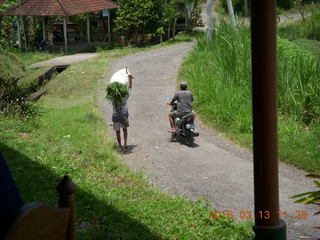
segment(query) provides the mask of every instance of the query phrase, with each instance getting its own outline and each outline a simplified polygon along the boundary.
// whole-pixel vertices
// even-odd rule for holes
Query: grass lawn
[[[107,76],[106,69],[111,60],[122,55],[142,50],[140,49],[129,49],[102,51],[98,57],[85,62],[74,64],[50,81],[47,87],[48,94],[40,100],[41,115],[33,119],[22,121],[14,117],[6,117],[0,116],[0,150],[3,152],[25,202],[40,201],[53,205],[57,204],[57,196],[55,192],[55,186],[64,174],[68,174],[77,185],[76,199],[78,239],[196,239],[240,239],[252,239],[252,223],[244,222],[238,224],[226,218],[214,219],[209,219],[211,209],[206,200],[202,199],[193,204],[188,200],[178,196],[172,197],[157,190],[149,185],[144,175],[133,173],[121,162],[120,157],[115,148],[114,140],[108,134],[108,129],[102,119],[97,106],[96,94],[100,79]]]

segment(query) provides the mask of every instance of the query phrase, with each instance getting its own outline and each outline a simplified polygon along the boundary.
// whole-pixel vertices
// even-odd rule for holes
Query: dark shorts
[[[112,118],[113,124],[113,128],[115,131],[119,131],[121,128],[126,129],[128,126],[129,128],[129,122],[128,118],[129,116],[128,112],[126,112],[120,117],[119,115],[113,114]]]
[[[127,118],[125,119],[121,122],[113,122],[113,127],[114,131],[120,131],[121,127],[123,129],[127,129],[129,126],[129,121]]]
[[[183,114],[176,110],[172,111],[169,113],[169,116],[173,118],[174,119],[178,117],[181,118]]]

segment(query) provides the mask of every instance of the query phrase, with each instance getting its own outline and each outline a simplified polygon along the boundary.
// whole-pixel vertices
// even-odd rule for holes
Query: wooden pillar
[[[276,0],[263,1],[255,0],[252,1],[251,18],[252,73],[252,91],[253,113],[253,141],[254,163],[254,186],[255,220],[254,233],[255,231],[255,240],[286,240],[286,226],[285,222],[279,219],[279,191],[278,168],[277,120],[277,95],[276,66]]]
[[[43,40],[46,40],[45,27],[45,17],[42,17],[42,24],[43,36]]]
[[[76,188],[76,186],[67,175],[65,175],[61,182],[58,185],[56,189],[59,194],[59,207],[62,208],[69,208],[70,210],[70,214],[68,228],[68,234],[66,240],[75,240],[76,238],[75,217],[75,210],[74,195]]]
[[[88,45],[91,46],[90,35],[90,23],[89,14],[87,14],[86,23],[87,21],[87,35]]]
[[[20,50],[22,48],[21,37],[21,36],[20,21],[18,17],[17,24],[17,33],[18,43]]]
[[[24,36],[24,40],[25,50],[27,54],[28,52],[27,39],[25,29],[24,22],[22,16],[20,16],[21,20],[22,27],[22,31]]]
[[[67,36],[67,17],[65,16],[63,20],[63,24],[64,36],[65,47],[65,51],[69,50],[68,49],[68,46],[67,41],[68,43]]]
[[[109,12],[108,19],[108,34],[109,42],[111,42],[111,34],[110,31],[111,33],[110,26],[110,14]]]

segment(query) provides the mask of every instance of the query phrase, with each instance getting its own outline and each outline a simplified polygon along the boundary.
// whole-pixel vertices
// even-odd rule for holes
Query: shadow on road
[[[200,146],[198,144],[194,142],[192,145],[193,146],[188,146],[185,141],[182,137],[171,137],[169,140],[169,142],[176,143],[180,143],[180,145],[184,145],[189,147],[192,148],[196,148]]]
[[[122,154],[131,154],[132,153],[134,148],[138,146],[139,145],[128,145],[128,148],[127,149],[123,149],[122,152]]]

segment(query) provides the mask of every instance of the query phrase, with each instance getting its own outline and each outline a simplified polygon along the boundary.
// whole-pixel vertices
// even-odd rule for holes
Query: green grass
[[[249,29],[245,26],[239,25],[236,32],[227,24],[222,22],[219,28],[215,31],[212,43],[208,44],[205,37],[199,39],[197,48],[192,52],[184,63],[180,75],[181,79],[189,82],[190,87],[196,97],[195,106],[201,117],[207,123],[223,132],[229,137],[252,149],[251,75],[251,53]],[[280,159],[310,171],[320,170],[319,144],[320,140],[320,123],[319,119],[320,109],[319,103],[320,95],[320,59],[314,56],[308,51],[286,40],[278,38],[278,107],[279,113],[279,153]]]
[[[22,61],[15,55],[0,48],[0,78],[2,79],[6,79],[10,78],[14,76],[18,78],[22,78],[20,77],[24,76],[24,71]]]
[[[320,56],[320,41],[307,39],[296,39],[298,40],[294,40],[293,42],[303,48],[309,51],[315,55],[318,56]]]
[[[225,218],[215,219],[209,219],[211,208],[205,200],[200,200],[194,204],[181,197],[171,197],[151,187],[142,173],[132,173],[121,161],[115,149],[115,142],[107,133],[106,125],[101,118],[97,106],[96,93],[100,84],[99,80],[107,75],[106,70],[108,65],[113,58],[137,51],[142,49],[125,49],[121,50],[103,51],[98,57],[82,63],[74,64],[49,82],[47,86],[48,93],[39,102],[42,114],[36,118],[23,121],[19,120],[14,117],[6,117],[0,116],[0,149],[7,160],[25,202],[40,201],[53,205],[57,204],[57,196],[55,192],[55,186],[64,174],[69,174],[77,185],[76,199],[78,239],[202,239],[252,239],[251,223],[244,223],[238,224]]]
[[[18,86],[22,88],[23,89],[33,89],[34,91],[38,89],[39,88],[38,83],[36,80],[37,78],[50,68],[51,67],[40,67],[38,68],[32,68],[26,69],[28,70],[24,72],[24,76],[18,81]]]
[[[16,55],[21,59],[21,63],[22,62],[24,67],[26,67],[34,63],[40,62],[43,61],[56,57],[61,56],[61,54],[54,54],[43,51],[30,52],[26,53],[22,51],[16,49],[12,49],[9,51]]]

